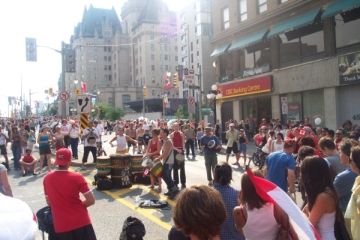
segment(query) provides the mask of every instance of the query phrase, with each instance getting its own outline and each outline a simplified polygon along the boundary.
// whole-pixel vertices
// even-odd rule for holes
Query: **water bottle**
[[[139,207],[140,201],[140,196],[138,195],[135,199],[135,206],[138,207]]]

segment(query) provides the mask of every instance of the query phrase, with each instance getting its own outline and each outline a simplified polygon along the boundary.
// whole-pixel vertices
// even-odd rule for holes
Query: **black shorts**
[[[143,141],[143,137],[138,137],[138,145],[144,145]]]
[[[96,240],[96,237],[92,224],[90,224],[83,227],[78,228],[67,232],[57,233],[58,239],[63,240],[74,240],[79,239]]]
[[[132,143],[134,142],[128,141],[127,140],[127,145],[129,149],[131,146],[135,146],[137,144]],[[133,139],[133,138],[132,137],[132,139]]]
[[[40,155],[51,154],[51,151],[50,146],[40,146],[39,149],[39,153]]]
[[[239,151],[237,147],[238,146],[234,147],[227,147],[226,152],[226,154],[231,154],[232,150],[234,154],[240,153],[239,152]]]
[[[0,145],[1,156],[2,155],[7,155],[7,150],[5,146],[6,145]]]

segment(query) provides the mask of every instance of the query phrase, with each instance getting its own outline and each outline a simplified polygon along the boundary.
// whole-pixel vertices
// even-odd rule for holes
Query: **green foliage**
[[[108,110],[111,107],[106,104],[102,103],[98,103],[97,108],[101,110],[101,113],[99,115],[99,119],[105,119],[105,115]],[[98,114],[96,111],[96,115]]]
[[[57,113],[57,109],[53,107],[52,106],[49,110],[49,115],[51,116],[55,116]]]
[[[180,105],[176,113],[175,114],[177,118],[184,119],[188,119],[189,117],[187,104],[183,104],[185,105]]]
[[[124,109],[120,108],[108,107],[106,112],[105,114],[105,118],[111,121],[119,120],[120,119],[124,116],[125,116],[126,112],[125,113]]]

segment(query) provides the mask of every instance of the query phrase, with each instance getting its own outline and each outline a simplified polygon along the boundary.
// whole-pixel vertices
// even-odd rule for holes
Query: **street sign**
[[[194,97],[188,97],[187,101],[188,103],[188,105],[194,105],[195,104],[195,100]]]
[[[281,101],[282,103],[286,103],[287,101],[287,97],[281,97]]]
[[[77,96],[76,106],[77,110],[77,113],[80,114],[86,113],[90,113],[91,109],[91,98],[89,96],[85,95],[81,95]]]
[[[184,68],[183,72],[184,74],[184,80],[183,80],[185,84],[191,85],[195,84],[195,76],[194,72],[195,73],[193,69]]]
[[[61,91],[63,92],[60,92],[59,97],[61,101],[65,101],[69,99],[69,93],[65,91]]]
[[[283,115],[288,114],[288,103],[284,102],[282,104],[282,114],[285,114]]]

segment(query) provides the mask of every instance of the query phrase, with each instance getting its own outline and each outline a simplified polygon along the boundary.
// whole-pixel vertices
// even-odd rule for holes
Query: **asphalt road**
[[[92,157],[90,153],[86,170],[80,170],[81,159],[83,154],[83,145],[79,145],[79,160],[73,161],[72,165],[70,170],[80,172],[86,179],[93,190],[96,199],[96,203],[88,209],[90,214],[97,238],[101,240],[107,240],[118,239],[121,231],[123,223],[128,216],[133,216],[142,220],[146,228],[146,235],[144,239],[159,240],[166,240],[168,232],[173,224],[171,217],[172,213],[171,209],[174,204],[173,200],[168,200],[164,194],[166,191],[166,185],[163,181],[163,187],[162,192],[154,191],[143,185],[134,185],[130,188],[126,189],[115,189],[108,191],[97,191],[91,184],[96,171],[95,164],[92,164]],[[46,205],[43,189],[43,178],[46,173],[36,176],[28,175],[22,178],[21,171],[9,171],[9,180],[13,190],[14,197],[25,201],[35,213],[40,209]],[[204,162],[204,158],[197,150],[195,158],[186,159],[185,164],[187,182],[186,185],[189,186],[196,184],[207,184],[206,172]],[[162,199],[167,201],[170,207],[165,209],[150,209],[136,208],[134,204],[136,196],[140,196],[142,201],[152,199]],[[233,188],[240,189],[240,177],[245,170],[241,167],[233,164],[233,180],[231,184]],[[115,153],[115,148],[112,148],[107,141],[104,145],[105,151],[109,154]],[[252,155],[255,150],[254,142],[248,143],[248,155]],[[225,161],[225,146],[218,156],[218,161]],[[33,154],[38,160],[39,156],[38,149],[34,147]],[[103,140],[109,140],[114,136],[104,135]],[[235,162],[235,157],[230,157],[229,164]],[[9,157],[12,157],[10,149],[8,147]],[[244,160],[240,158],[240,164]],[[41,239],[41,231],[38,239]],[[250,167],[257,168],[251,164]],[[12,160],[10,165],[13,166]],[[299,193],[297,198],[300,199]]]

